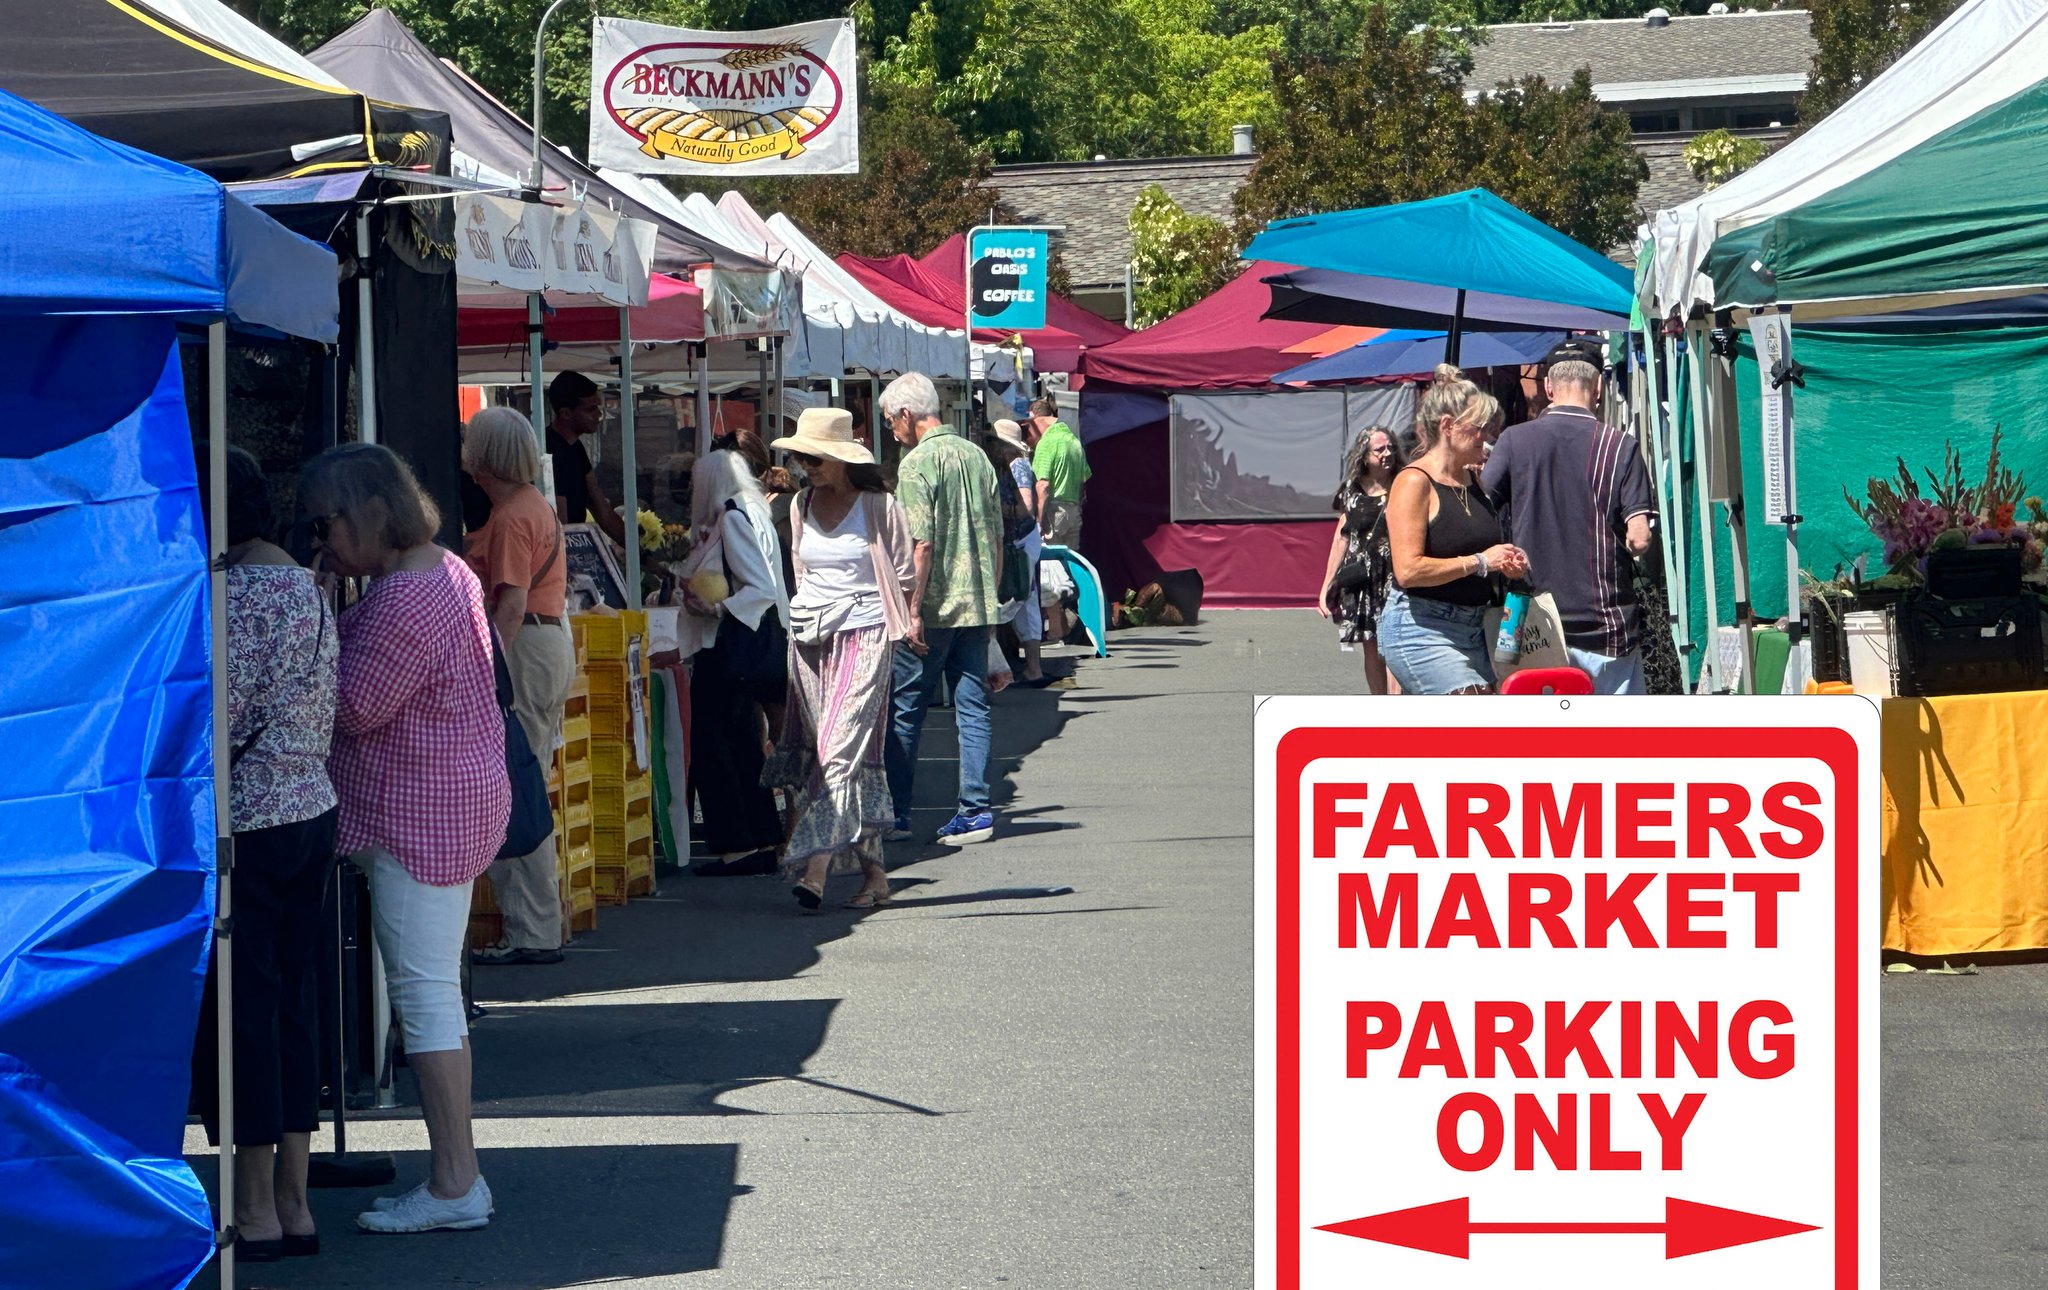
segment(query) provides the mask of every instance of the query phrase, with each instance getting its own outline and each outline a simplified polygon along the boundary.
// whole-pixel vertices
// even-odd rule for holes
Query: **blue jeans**
[[[897,644],[891,683],[891,730],[885,753],[885,772],[899,818],[909,817],[918,749],[924,719],[942,677],[951,680],[959,753],[957,812],[972,816],[990,810],[987,777],[992,741],[987,667],[991,628],[985,626],[925,629],[928,651],[921,658],[904,643]]]
[[[1398,587],[1389,587],[1388,599],[1378,619],[1378,645],[1386,664],[1406,694],[1452,694],[1476,689],[1490,690],[1495,682],[1483,631],[1485,607],[1456,605],[1423,597],[1411,597]]]
[[[1588,674],[1593,682],[1595,695],[1639,695],[1647,693],[1640,648],[1620,657],[1604,655],[1569,645],[1568,650],[1573,665]]]

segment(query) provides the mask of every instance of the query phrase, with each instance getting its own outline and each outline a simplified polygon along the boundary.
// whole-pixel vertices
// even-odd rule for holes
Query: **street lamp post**
[[[526,185],[537,200],[545,181],[542,160],[543,137],[542,133],[543,101],[544,34],[548,24],[557,10],[571,0],[554,0],[543,13],[537,28],[534,46],[532,123],[533,137],[531,165],[526,180]]]

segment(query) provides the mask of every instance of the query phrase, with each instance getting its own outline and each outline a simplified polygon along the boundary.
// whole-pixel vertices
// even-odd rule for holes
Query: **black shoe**
[[[691,867],[691,872],[694,876],[708,878],[720,877],[765,876],[775,873],[777,868],[774,849],[765,848],[749,855],[726,861],[707,861]]]
[[[285,1257],[309,1257],[318,1255],[320,1248],[318,1232],[304,1235],[285,1234],[282,1239],[282,1252]]]
[[[472,952],[471,962],[478,966],[513,965],[548,965],[563,962],[565,955],[559,948],[549,949],[500,946]]]
[[[236,1261],[244,1263],[273,1263],[281,1261],[285,1255],[285,1239],[252,1240],[237,1234],[234,1243]]]

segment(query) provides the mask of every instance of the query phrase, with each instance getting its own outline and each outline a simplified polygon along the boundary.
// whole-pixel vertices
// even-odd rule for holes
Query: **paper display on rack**
[[[1791,317],[1784,313],[1755,313],[1749,318],[1761,383],[1761,437],[1764,495],[1764,524],[1782,528],[1797,505],[1792,442],[1793,413],[1792,400],[1793,383],[1789,376],[1791,357]]]
[[[596,298],[617,305],[645,306],[649,298],[649,274],[655,231],[651,224],[585,205],[549,206],[472,192],[455,201],[457,275],[467,283],[518,293],[541,291]],[[465,304],[480,304],[479,294],[465,290]]]
[[[642,174],[717,174],[732,178],[788,174],[852,174],[859,170],[855,25],[851,19],[828,20],[752,32],[697,31],[602,17],[593,20],[589,156],[592,165]]]

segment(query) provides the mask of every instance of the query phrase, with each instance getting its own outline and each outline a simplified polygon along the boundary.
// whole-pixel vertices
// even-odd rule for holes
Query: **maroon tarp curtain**
[[[1136,387],[1167,390],[1217,389],[1264,385],[1277,373],[1307,360],[1306,354],[1283,354],[1282,350],[1331,330],[1327,325],[1270,321],[1261,317],[1270,302],[1270,289],[1260,279],[1267,274],[1283,272],[1289,267],[1256,261],[1218,291],[1184,311],[1105,348],[1089,350],[1082,363],[1087,379]]]
[[[1202,572],[1206,608],[1313,608],[1321,583],[1336,517],[1327,521],[1211,523],[1173,523],[1170,514],[1170,461],[1167,423],[1157,422],[1087,445],[1093,476],[1085,499],[1082,550],[1101,573],[1107,594],[1118,597],[1167,571],[1190,568]]]

